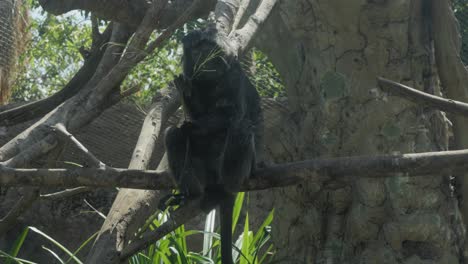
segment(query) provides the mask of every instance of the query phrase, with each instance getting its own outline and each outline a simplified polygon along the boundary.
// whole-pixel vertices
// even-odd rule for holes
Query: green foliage
[[[173,37],[161,48],[157,50],[134,68],[132,70],[122,85],[123,89],[127,89],[135,87],[139,87],[140,91],[133,96],[132,99],[139,104],[145,104],[151,100],[156,91],[167,86],[181,70],[180,62],[181,52],[178,41]]]
[[[260,95],[264,97],[285,97],[285,88],[280,76],[276,69],[272,63],[265,54],[255,48],[253,51],[253,58],[254,70],[250,73],[250,78],[252,82],[257,89]]]
[[[220,237],[218,233],[214,232],[214,220],[212,211],[207,217],[204,231],[191,230],[186,232],[184,225],[155,243],[145,250],[133,256],[130,260],[129,264],[169,263],[204,263],[221,264],[220,247]],[[250,231],[248,213],[245,218],[243,229],[233,248],[233,256],[235,259],[235,263],[246,264],[258,264],[265,263],[273,257],[273,247],[270,240],[271,225],[275,211],[273,209],[256,232]],[[204,240],[202,252],[194,252],[187,248],[187,244],[186,240],[189,236],[202,234]],[[235,230],[242,211],[242,206],[244,202],[245,194],[240,192],[236,200],[233,212],[233,234]],[[157,219],[152,218],[149,228],[154,229],[161,225],[169,217],[161,213]]]
[[[27,101],[40,99],[51,95],[64,87],[82,65],[83,59],[79,51],[80,47],[87,49],[91,46],[91,24],[88,13],[76,11],[60,16],[55,16],[45,13],[35,0],[29,0],[27,4],[31,11],[29,31],[31,38],[25,53],[20,58],[22,67],[15,82],[12,101]],[[139,87],[140,91],[130,98],[138,103],[144,104],[150,101],[156,90],[166,87],[173,77],[181,72],[180,60],[181,54],[180,40],[189,31],[203,27],[207,21],[197,20],[186,24],[182,29],[178,30],[165,45],[149,56],[132,70],[122,85],[122,90]],[[251,80],[255,85],[261,95],[271,97],[284,96],[284,87],[277,71],[265,55],[258,50],[254,50],[253,55],[254,73],[250,75]],[[105,24],[103,22],[100,29],[104,28]]]
[[[31,39],[27,46],[26,52],[22,54],[20,59],[22,67],[19,71],[19,75],[14,85],[12,100],[17,101],[33,100],[45,97],[54,93],[63,87],[79,68],[82,64],[82,58],[79,52],[80,47],[89,47],[91,43],[90,33],[91,29],[89,21],[77,12],[72,12],[66,15],[58,17],[46,13],[38,6],[36,1],[30,1],[31,13],[29,32]]]
[[[189,264],[208,263],[221,264],[220,247],[220,235],[214,231],[215,221],[215,213],[213,212],[207,216],[205,230],[201,231],[197,230],[186,230],[183,225],[146,249],[132,256],[129,261],[130,264],[170,263]],[[270,241],[271,225],[274,215],[273,209],[256,232],[251,231],[250,226],[248,213],[245,217],[243,229],[233,247],[233,255],[235,263],[244,264],[257,264],[266,263],[271,260],[274,254],[273,250],[273,246]],[[97,237],[97,232],[91,236],[85,241],[73,252],[57,241],[35,227],[26,227],[13,244],[9,252],[0,251],[0,262],[4,259],[6,264],[27,263],[34,263],[34,262],[18,258],[17,257],[30,231],[39,235],[52,244],[55,248],[41,247],[54,259],[60,263],[82,263],[82,261],[75,256],[92,241]],[[140,229],[140,234],[147,230],[153,230],[157,228],[166,221],[171,221],[170,217],[167,212],[161,213],[160,212],[149,218],[151,219]],[[235,205],[233,211],[233,224],[232,231],[236,234],[236,227],[240,218],[245,197],[245,193],[240,193],[236,199]],[[202,252],[194,252],[189,249],[187,245],[187,238],[194,235],[203,235],[204,242]]]
[[[29,231],[31,231],[43,237],[47,241],[55,246],[55,250],[42,246],[43,250],[47,252],[56,260],[60,263],[64,264],[73,263],[81,264],[84,263],[75,256],[87,245],[94,240],[98,233],[97,232],[91,236],[84,242],[73,253],[60,243],[51,237],[40,230],[31,226],[26,227],[13,244],[11,249],[9,253],[0,250],[0,260],[5,258],[5,264],[21,263],[30,264],[28,263],[34,264],[36,263],[31,261],[17,258],[19,252],[25,241]],[[60,258],[60,255],[64,255],[67,256],[67,259]]]

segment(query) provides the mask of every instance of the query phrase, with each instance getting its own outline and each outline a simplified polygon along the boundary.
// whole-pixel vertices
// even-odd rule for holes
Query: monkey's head
[[[183,75],[186,80],[195,81],[218,81],[230,68],[232,59],[221,49],[217,43],[201,31],[192,31],[184,37],[182,41],[183,45]]]

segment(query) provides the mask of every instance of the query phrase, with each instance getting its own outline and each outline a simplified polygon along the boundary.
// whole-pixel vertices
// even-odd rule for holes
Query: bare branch
[[[468,150],[451,151],[433,152],[393,155],[369,156],[360,156],[333,158],[315,159],[270,166],[256,171],[251,179],[243,185],[242,191],[259,190],[294,185],[306,180],[318,180],[332,178],[344,180],[351,175],[355,175],[359,177],[371,177],[375,178],[392,177],[396,174],[403,174],[407,176],[443,175],[468,169]],[[16,169],[0,166],[0,186],[29,186],[60,187],[69,188],[82,186],[99,187],[120,187],[153,190],[165,190],[175,188],[173,180],[169,172],[165,171],[161,172],[114,168],[110,167],[100,168],[47,169]]]
[[[142,88],[138,86],[135,86],[131,87],[127,89],[122,91],[119,96],[119,100],[121,99],[129,96],[140,91],[141,89]]]
[[[184,224],[202,212],[200,203],[202,199],[190,200],[186,205],[185,205],[176,210],[170,214],[168,221],[167,221],[155,230],[144,234],[141,238],[131,243],[123,249],[120,255],[121,261],[124,261],[131,256],[141,250],[145,248],[150,244],[160,239],[183,224]]]
[[[20,167],[24,166],[34,160],[48,153],[57,146],[57,142],[54,136],[48,135],[42,140],[33,144],[33,145],[23,150],[18,154],[10,159],[6,161],[1,163],[2,165],[10,167]]]
[[[241,29],[235,30],[232,38],[235,43],[236,50],[239,55],[243,54],[249,47],[252,40],[258,31],[260,27],[265,21],[268,17],[270,15],[271,11],[277,2],[277,0],[262,0],[257,9],[255,13],[251,15],[246,23]]]
[[[252,0],[239,0],[241,1],[236,15],[233,22],[229,36],[231,36],[232,32],[233,34],[237,28],[247,9],[251,1]]]
[[[104,77],[96,88],[96,96],[90,98],[91,104],[97,104],[97,102],[104,100],[113,87],[122,81],[131,68],[146,57],[146,55],[152,53],[155,48],[159,46],[173,34],[176,29],[192,18],[195,11],[199,8],[201,3],[206,0],[194,0],[191,6],[170,26],[154,41],[148,44],[145,51],[144,47],[154,27],[154,22],[152,19],[160,13],[162,9],[161,1],[153,2],[153,6],[146,15],[131,42],[127,47],[127,51],[119,63],[111,71],[108,75]],[[166,2],[167,0],[162,1]]]
[[[92,40],[91,49],[94,49],[99,48],[99,45],[102,39],[102,35],[99,29],[99,23],[100,21],[98,17],[93,13],[92,13],[90,18],[92,25],[92,30],[91,34]]]
[[[43,194],[39,196],[40,199],[51,200],[59,200],[63,199],[80,194],[88,192],[92,190],[92,188],[88,187],[78,187],[76,188],[70,189],[66,189],[62,191],[57,192],[48,194]]]
[[[148,49],[147,47],[146,52],[147,54],[152,53],[155,49],[157,47],[160,45],[171,36],[175,31],[177,29],[194,17],[195,12],[203,5],[201,4],[207,0],[193,0],[193,2],[188,9],[184,11],[176,21],[172,24],[155,40],[152,43],[148,44]]]
[[[140,222],[145,220],[156,208],[156,201],[160,194],[155,191],[147,191],[132,189],[121,189],[118,194],[106,219],[100,230],[100,234],[95,243],[88,257],[88,263],[112,263],[117,257],[117,253],[134,234],[136,229],[142,226]],[[163,89],[155,99],[155,104],[146,117],[130,163],[129,168],[136,169],[146,169],[152,156],[155,146],[161,149],[163,140],[163,132],[166,127],[169,117],[176,111],[180,104],[179,96],[175,89]],[[161,157],[152,157],[158,161]]]
[[[391,94],[397,96],[425,105],[444,111],[451,113],[463,115],[468,117],[468,104],[450,99],[445,99],[445,98],[426,93],[402,84],[389,80],[379,77],[377,82],[382,90]]]
[[[68,132],[63,124],[60,123],[52,127],[55,133],[56,132],[58,136],[58,137],[65,141],[71,142],[78,149],[83,153],[84,153],[89,162],[91,166],[96,167],[103,167],[106,165],[102,162],[95,156],[77,139],[71,134]]]
[[[85,10],[91,12],[100,18],[126,24],[135,27],[139,25],[146,12],[150,6],[150,2],[143,0],[126,1],[114,0],[40,0],[40,3],[46,11],[56,15],[63,14],[72,10]],[[174,22],[187,8],[194,0],[174,0],[169,3],[158,18],[159,22],[157,25],[159,29],[163,29]],[[199,18],[206,17],[216,4],[216,0],[205,0],[202,7],[196,10],[195,17]]]

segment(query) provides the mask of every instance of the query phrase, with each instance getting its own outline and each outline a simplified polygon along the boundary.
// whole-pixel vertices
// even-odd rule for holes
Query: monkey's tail
[[[233,264],[232,251],[232,228],[233,208],[235,200],[235,195],[231,194],[226,194],[220,202],[220,226],[221,232],[220,230],[221,240],[221,256],[222,264]]]

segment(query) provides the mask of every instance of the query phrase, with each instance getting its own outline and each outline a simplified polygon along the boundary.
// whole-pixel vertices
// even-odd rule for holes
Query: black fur
[[[166,131],[166,150],[168,155],[169,167],[177,182],[183,197],[187,199],[198,197],[203,197],[202,205],[204,210],[210,210],[219,204],[220,209],[222,264],[232,264],[232,209],[235,197],[241,186],[255,168],[256,158],[256,153],[261,151],[261,140],[263,120],[260,105],[260,98],[255,88],[250,82],[237,60],[221,52],[217,43],[206,38],[200,30],[187,34],[183,41],[184,54],[183,61],[184,74],[175,81],[182,95],[184,111],[188,119],[181,127],[169,127]]]

